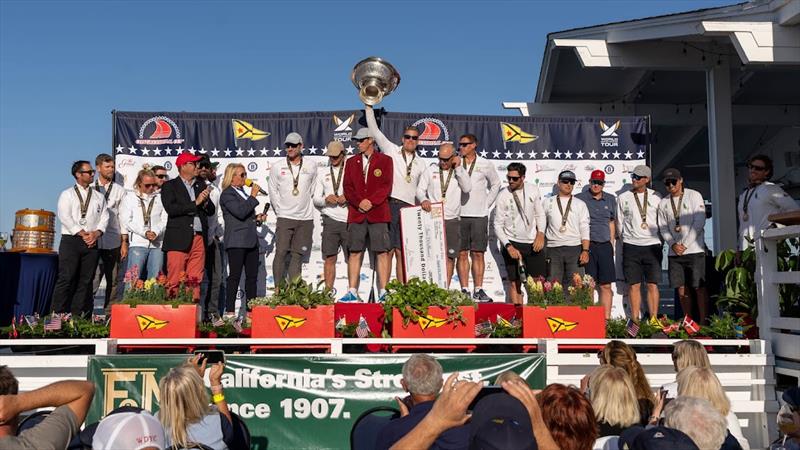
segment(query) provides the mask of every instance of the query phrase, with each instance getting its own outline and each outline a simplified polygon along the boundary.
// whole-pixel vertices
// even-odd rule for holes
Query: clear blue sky
[[[0,231],[11,231],[15,210],[26,208],[55,210],[58,193],[74,182],[68,170],[74,159],[93,159],[98,152],[111,152],[111,110],[167,111],[258,112],[332,110],[362,107],[348,78],[353,65],[365,56],[381,56],[392,62],[403,76],[399,89],[382,104],[393,111],[475,114],[505,114],[500,102],[531,100],[535,92],[544,45],[549,32],[735,3],[731,1],[597,1],[346,1],[68,1],[0,0]]]

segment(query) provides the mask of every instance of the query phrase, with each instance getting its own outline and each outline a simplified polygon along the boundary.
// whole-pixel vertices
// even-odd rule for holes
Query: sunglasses
[[[749,166],[748,166],[750,170],[760,171],[764,171],[768,169],[764,166],[758,166],[750,164]]]
[[[331,160],[340,158],[343,154],[344,153],[341,153],[337,155],[330,155],[328,156]]]
[[[677,179],[668,179],[664,181],[664,184],[668,187],[676,185],[678,181]]]
[[[287,143],[286,146],[286,148],[296,148],[301,146],[302,145],[301,143],[295,144]]]
[[[95,174],[95,170],[85,170],[77,172],[83,174],[88,174],[93,175]]]
[[[168,177],[168,175],[166,174],[160,174],[155,176],[158,178],[161,179],[167,179]]]
[[[440,157],[438,158],[440,162],[446,162],[450,161],[453,157],[454,156],[449,156],[451,157],[443,158]]]
[[[645,177],[639,176],[635,174],[632,174],[631,177],[632,180],[637,181],[643,178],[647,178]]]
[[[563,184],[566,184],[575,185],[576,181],[577,180],[567,179],[560,179],[559,182]]]
[[[510,181],[516,182],[516,181],[520,180],[521,177],[519,176],[507,176],[507,180]]]
[[[360,144],[360,143],[365,141],[368,138],[358,139],[353,138],[352,141],[353,141]]]
[[[590,180],[590,183],[593,185],[604,186],[605,182],[602,180]]]
[[[473,144],[473,142],[460,142],[459,145],[459,147],[465,147],[469,145]]]
[[[235,176],[237,176],[242,178],[246,178],[247,174],[246,172],[242,173],[241,173]]]
[[[410,135],[404,134],[403,137],[404,139],[413,140],[418,140],[419,138],[419,136]]]
[[[142,187],[147,188],[152,188],[157,186],[157,184],[155,183],[147,183],[142,185],[144,186]]]

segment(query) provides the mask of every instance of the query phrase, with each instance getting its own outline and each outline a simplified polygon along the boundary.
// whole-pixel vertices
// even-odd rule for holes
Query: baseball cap
[[[593,171],[592,171],[590,176],[590,180],[600,180],[604,181],[605,179],[605,172],[601,170],[595,170]]]
[[[372,137],[370,132],[368,128],[361,128],[352,136],[352,140],[361,140]]]
[[[119,449],[138,450],[153,447],[163,450],[166,446],[165,432],[159,420],[146,411],[138,412],[122,412],[107,416],[98,425],[92,440],[92,450],[108,450]]]
[[[470,422],[470,450],[534,450],[538,448],[531,426],[530,418],[523,404],[517,399],[506,393],[499,393],[489,395],[480,400],[474,407]]]
[[[658,426],[648,429],[641,430],[641,427],[636,427],[638,431],[632,439],[630,435],[625,436],[627,431],[626,429],[620,437],[619,448],[622,450],[699,450],[697,446],[688,435],[676,429],[669,428],[662,426]]]
[[[290,132],[286,137],[284,141],[284,144],[291,144],[295,145],[300,144],[303,142],[302,136],[299,133],[295,132]]]
[[[327,150],[324,156],[339,156],[344,151],[344,147],[342,143],[338,141],[330,141],[327,146]]]
[[[176,166],[179,167],[191,162],[196,162],[202,159],[202,157],[192,154],[190,151],[186,150],[180,154],[176,160]]]
[[[208,166],[215,169],[219,166],[219,162],[213,161],[211,161],[208,155],[204,154],[200,158],[198,165],[201,166]]]
[[[559,173],[558,178],[559,180],[564,179],[572,180],[576,180],[576,177],[574,172],[570,170],[564,170]]]
[[[646,177],[650,178],[651,176],[651,170],[648,166],[644,165],[638,165],[633,169],[633,174],[638,176],[641,177]]]
[[[794,408],[800,407],[800,387],[793,387],[783,392],[782,396],[782,400],[786,403]]]
[[[680,179],[682,178],[681,174],[678,169],[674,168],[667,168],[663,173],[662,178],[663,180],[672,179]]]

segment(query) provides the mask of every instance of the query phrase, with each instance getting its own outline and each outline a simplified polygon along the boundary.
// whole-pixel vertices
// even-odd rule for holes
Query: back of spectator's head
[[[722,415],[727,416],[730,411],[731,405],[729,400],[718,378],[710,368],[692,367],[687,367],[679,372],[677,376],[678,388],[678,397],[683,396],[694,397],[706,400]]]
[[[637,399],[645,399],[652,403],[654,402],[654,395],[643,370],[637,359],[635,351],[630,346],[623,342],[614,340],[607,343],[601,352],[601,363],[607,364],[624,369],[628,374],[636,391]]]
[[[523,380],[524,383],[524,379],[514,371],[509,370],[499,374],[496,379],[494,384],[499,386],[504,382],[508,381]]]
[[[608,365],[602,365],[591,373],[589,384],[590,399],[598,422],[605,422],[613,426],[629,427],[639,422],[641,418],[636,393],[629,376],[623,369]]]
[[[170,370],[159,382],[160,396],[160,403],[159,418],[164,426],[165,431],[170,435],[174,444],[185,447],[188,443],[187,426],[198,421],[211,412],[209,405],[210,399],[201,378],[194,367],[187,365],[183,365]]]
[[[688,367],[711,367],[707,353],[704,347],[696,340],[683,340],[675,343],[673,347],[672,358],[675,369],[678,372]]]
[[[679,396],[668,404],[664,409],[665,426],[681,431],[690,437],[700,450],[719,450],[725,440],[727,432],[727,422],[726,417],[719,413],[708,401],[699,398]]]
[[[426,354],[413,354],[402,367],[403,383],[407,391],[413,395],[430,396],[436,396],[440,391],[443,384],[443,370],[439,362],[431,356]]]
[[[8,368],[7,366],[3,365],[0,368],[0,395],[14,395],[18,394],[18,381]]]
[[[691,438],[681,431],[663,426],[659,426],[647,429],[637,426],[625,430],[620,436],[619,449],[626,450],[698,450],[697,445],[693,442]]]
[[[470,450],[536,450],[538,447],[532,430],[530,417],[524,405],[517,399],[506,393],[490,394],[480,400],[473,409],[470,422]]]
[[[598,430],[594,412],[591,403],[576,387],[559,384],[551,384],[536,396],[542,411],[544,422],[556,443],[563,450],[580,450],[591,449],[598,435]]]
[[[133,450],[163,450],[166,446],[165,433],[160,422],[147,411],[137,412],[126,412],[109,415],[99,423],[92,439],[92,450],[116,450],[120,449]]]

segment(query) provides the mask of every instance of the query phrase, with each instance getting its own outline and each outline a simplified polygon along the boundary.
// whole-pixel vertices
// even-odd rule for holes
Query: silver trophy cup
[[[358,90],[360,98],[364,104],[372,106],[377,104],[382,101],[383,97],[387,96],[396,89],[400,81],[400,74],[389,62],[377,57],[369,57],[356,64],[351,73],[351,79],[353,83]]]

